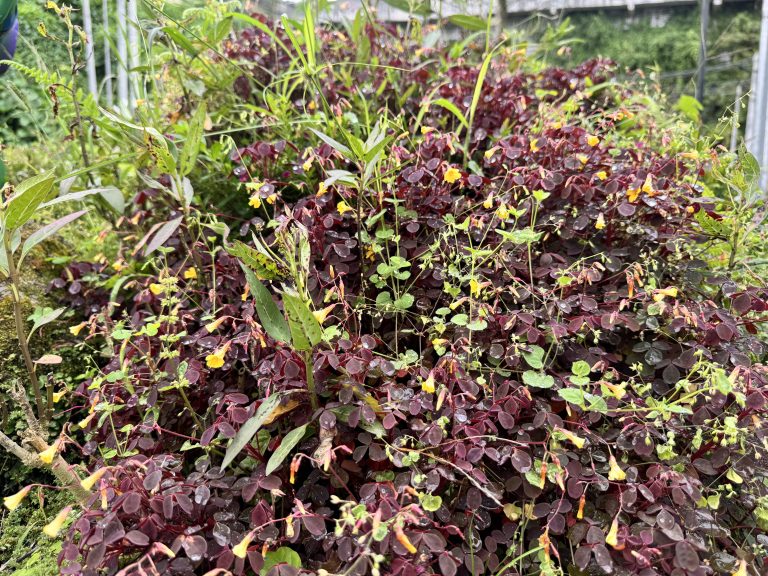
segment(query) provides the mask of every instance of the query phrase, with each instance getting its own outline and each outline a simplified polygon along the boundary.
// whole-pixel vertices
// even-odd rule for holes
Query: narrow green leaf
[[[463,128],[468,128],[468,122],[465,116],[458,108],[454,103],[444,98],[440,98],[432,101],[432,103],[446,109],[454,115],[460,123]]]
[[[33,215],[37,209],[49,196],[53,186],[55,179],[52,173],[46,173],[27,179],[16,187],[16,193],[8,202],[5,213],[5,225],[10,231],[19,228],[27,222]]]
[[[283,315],[279,310],[273,299],[271,294],[249,267],[241,263],[241,267],[244,272],[254,298],[254,302],[257,314],[260,322],[269,335],[276,340],[289,343],[291,342],[291,335],[289,327]]]
[[[278,468],[287,457],[293,449],[302,439],[306,431],[308,425],[304,424],[288,433],[283,439],[281,443],[269,459],[266,468],[265,474],[268,475]]]
[[[486,20],[477,16],[466,15],[462,14],[456,14],[448,17],[450,23],[470,31],[482,31],[486,30],[487,24]]]
[[[275,32],[262,22],[252,17],[245,14],[234,12],[228,12],[224,16],[239,20],[259,29],[262,32],[268,35],[287,55],[291,56],[292,54],[289,49],[275,33]]]
[[[82,210],[68,215],[56,220],[37,230],[30,235],[23,244],[19,265],[33,248],[53,235],[68,224],[74,221],[87,212],[87,210]]]
[[[318,344],[322,339],[323,332],[319,323],[306,303],[300,298],[298,294],[292,291],[287,291],[283,293],[283,302],[289,324],[294,349],[299,350],[309,350]]]
[[[197,109],[196,114],[190,119],[189,128],[181,153],[179,163],[182,176],[188,175],[194,168],[200,149],[200,142],[202,138],[207,111],[206,105],[203,102]]]
[[[243,449],[251,440],[279,404],[283,396],[281,393],[274,393],[263,401],[252,418],[245,422],[233,439],[226,450],[221,469],[223,470],[240,454]]]
[[[312,128],[308,129],[316,135],[327,144],[342,154],[350,158],[352,157],[352,153],[350,149],[346,146],[337,141],[329,136],[319,131]]]

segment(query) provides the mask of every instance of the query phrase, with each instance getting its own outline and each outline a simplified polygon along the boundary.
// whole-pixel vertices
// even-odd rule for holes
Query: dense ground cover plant
[[[187,118],[173,134],[113,117],[147,164],[129,180],[143,182],[116,227],[123,243],[113,260],[70,264],[51,288],[88,318],[71,330],[99,355],[71,396],[73,428],[92,472],[94,495],[71,525],[58,562],[64,574],[515,574],[602,573],[744,575],[764,570],[768,505],[764,467],[766,390],[762,331],[768,293],[736,270],[750,246],[740,231],[746,219],[760,219],[760,203],[750,202],[735,216],[725,199],[755,197],[757,175],[750,155],[721,153],[636,87],[616,83],[614,63],[593,59],[573,69],[554,68],[507,43],[430,45],[418,27],[402,32],[359,16],[348,31],[315,28],[310,11],[304,23],[243,18],[250,26],[211,51],[198,66],[220,66],[228,87],[212,81],[199,99],[182,90],[171,114]],[[214,166],[240,185],[238,210],[219,215],[202,209],[220,199],[195,184]],[[258,117],[258,128],[233,130],[236,116]],[[241,103],[215,106],[221,90],[234,91]]]

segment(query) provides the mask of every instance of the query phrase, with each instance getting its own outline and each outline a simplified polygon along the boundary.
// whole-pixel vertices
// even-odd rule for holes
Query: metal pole
[[[138,17],[137,0],[127,0],[127,24],[129,64],[130,105],[132,112],[135,108],[137,99],[139,98],[139,90],[138,81],[139,75],[136,71],[140,64],[140,60],[139,56],[140,52],[139,25]]]
[[[755,115],[755,155],[761,167],[761,187],[765,189],[768,182],[768,145],[766,145],[766,133],[768,129],[768,6],[768,0],[763,0],[762,8],[761,29],[758,58],[756,106]]]
[[[83,15],[83,26],[86,37],[86,44],[85,53],[87,74],[89,91],[92,95],[95,101],[98,102],[98,86],[96,72],[94,41],[90,4],[90,0],[83,0],[82,5]]]
[[[710,8],[710,0],[701,0],[701,19],[700,42],[700,46],[698,62],[698,74],[696,88],[696,99],[701,103],[703,103],[705,84],[707,49],[707,33],[709,24]]]
[[[128,65],[127,28],[126,22],[127,20],[126,0],[117,0],[117,32],[118,66],[117,77],[118,105],[123,113],[127,115],[130,111],[129,98]]]
[[[113,84],[112,71],[111,50],[110,39],[111,41],[110,28],[110,11],[109,0],[103,0],[102,5],[102,21],[104,37],[104,64],[105,86],[106,98],[108,107],[112,109],[113,101]]]
[[[758,55],[756,52],[753,56],[752,71],[750,85],[746,123],[745,128],[745,143],[747,148],[751,153],[755,154],[754,142],[755,134],[755,117],[757,105],[756,94],[757,96],[757,75]]]

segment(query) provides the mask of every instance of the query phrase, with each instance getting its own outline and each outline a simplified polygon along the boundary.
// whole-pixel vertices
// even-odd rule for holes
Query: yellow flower
[[[628,189],[627,194],[628,201],[634,203],[638,198],[640,194],[641,190],[639,187],[637,188]]]
[[[54,392],[52,395],[53,403],[57,403],[66,395],[67,391],[68,390],[63,390],[58,392]]]
[[[95,412],[92,412],[81,421],[77,426],[82,429],[85,429],[93,418],[95,417]]]
[[[612,454],[609,459],[609,467],[608,479],[612,481],[622,481],[626,479],[626,474],[624,470],[619,466],[614,456]]]
[[[241,541],[241,542],[234,547],[232,551],[235,556],[239,558],[246,558],[247,554],[248,547],[253,539],[253,533],[248,532]]]
[[[316,110],[317,106],[315,102],[314,101],[310,101],[308,104],[308,108],[311,112],[312,111]]]
[[[603,213],[600,213],[596,221],[595,226],[596,230],[601,230],[605,228],[606,226],[605,219]]]
[[[22,502],[30,492],[33,486],[26,486],[18,492],[12,496],[4,497],[4,505],[8,510],[12,511],[19,507]]]
[[[118,261],[112,264],[112,268],[117,272],[118,272],[122,271],[125,267],[125,266],[122,262]]]
[[[605,539],[605,543],[613,547],[613,548],[617,548],[618,544],[618,516],[613,521],[610,529]]]
[[[502,220],[507,220],[509,217],[509,211],[505,203],[502,202],[500,206],[498,207],[496,211],[496,215]]]
[[[40,460],[46,464],[51,464],[58,453],[60,441],[58,440],[53,444],[43,451],[38,454]]]
[[[587,137],[587,141],[588,145],[593,147],[598,145],[600,141],[600,140],[597,136],[593,135],[588,135]]]
[[[217,350],[212,354],[206,356],[206,363],[207,367],[212,369],[221,368],[224,364],[224,357],[226,353],[226,347],[221,349]]]
[[[262,206],[262,201],[260,197],[256,194],[252,196],[251,196],[249,201],[249,205],[254,208],[257,209]]]
[[[595,174],[595,175],[599,180],[603,181],[607,179],[607,172],[603,170],[600,171]]]
[[[321,326],[325,320],[330,312],[335,308],[336,304],[334,303],[320,310],[313,311],[313,314],[316,319]]]
[[[69,332],[74,336],[78,336],[79,334],[82,330],[87,324],[86,322],[81,322],[81,323],[75,326],[73,326],[69,328]]]
[[[449,167],[446,171],[443,178],[445,182],[451,184],[457,181],[461,178],[461,172],[454,167]]]
[[[211,333],[217,329],[226,319],[226,316],[219,318],[208,324],[204,326],[208,332]]]
[[[476,279],[472,278],[470,281],[470,292],[472,296],[479,297],[480,293],[480,284]]]
[[[623,398],[626,394],[626,384],[622,384],[618,385],[605,381],[601,381],[600,384],[608,389],[612,394],[615,398],[619,399]]]
[[[338,212],[342,215],[347,212],[353,211],[355,210],[344,201],[343,200],[337,204],[337,208]]]
[[[274,204],[277,198],[277,194],[275,193],[273,193],[268,196],[267,195],[266,202],[269,204]]]
[[[325,194],[328,190],[327,186],[326,186],[325,182],[320,182],[317,193],[316,194],[317,196],[321,196]]]
[[[95,472],[80,482],[82,487],[86,490],[90,491],[93,487],[104,475],[107,471],[107,467],[104,467],[99,469]]]
[[[581,449],[584,445],[586,440],[569,431],[561,428],[556,429],[567,439],[573,443],[577,448]]]
[[[158,283],[154,283],[150,284],[149,289],[151,293],[157,296],[163,293],[164,289],[162,285]]]
[[[50,538],[56,538],[61,530],[63,525],[72,509],[70,505],[61,510],[53,520],[43,528],[43,533]]]
[[[588,162],[588,156],[584,154],[577,154],[577,157],[583,166],[584,165]]]
[[[498,145],[487,150],[484,154],[485,159],[489,160],[493,157],[495,153],[499,148]]]
[[[435,385],[433,373],[430,371],[428,378],[422,383],[422,390],[427,393],[432,394],[435,392]]]
[[[413,545],[401,527],[395,527],[395,534],[398,541],[409,553],[414,554],[418,552],[417,548]]]
[[[655,192],[653,185],[652,178],[651,174],[648,174],[642,186],[642,191],[652,196]]]
[[[310,158],[305,161],[302,166],[304,172],[308,172],[311,169],[312,165],[312,159]]]
[[[656,290],[653,296],[653,300],[656,302],[660,302],[666,297],[676,298],[678,294],[678,290],[675,286],[662,289]]]
[[[183,275],[185,279],[190,280],[196,279],[198,275],[196,269],[193,267],[189,267],[184,271]]]
[[[746,560],[742,559],[739,562],[739,566],[737,570],[731,574],[733,575],[731,576],[747,576],[748,574],[747,568],[747,564]]]
[[[530,141],[530,151],[532,152],[536,152],[541,149],[538,145],[538,139],[534,139]]]

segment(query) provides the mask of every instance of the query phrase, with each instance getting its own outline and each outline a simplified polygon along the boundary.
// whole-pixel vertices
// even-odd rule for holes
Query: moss
[[[58,574],[57,557],[61,548],[61,540],[52,540],[42,534],[42,529],[58,512],[61,508],[71,503],[68,493],[59,492],[52,495],[43,508],[33,508],[34,500],[30,499],[24,505],[0,519],[0,573],[18,576],[46,576]]]

